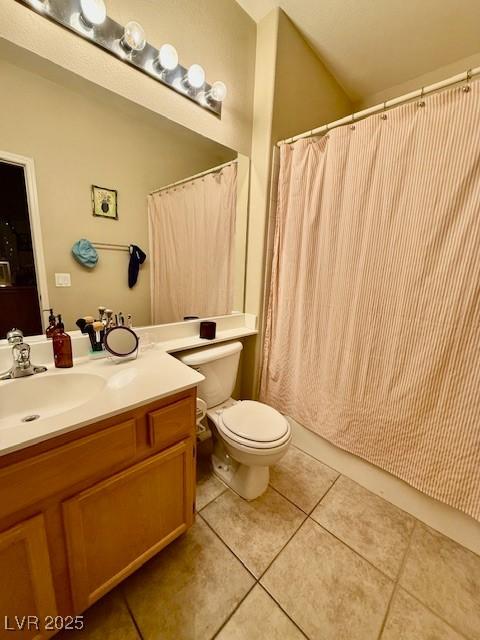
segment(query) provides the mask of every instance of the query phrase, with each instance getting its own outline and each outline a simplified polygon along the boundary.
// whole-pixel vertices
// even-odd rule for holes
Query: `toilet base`
[[[212,463],[214,474],[224,483],[241,497],[249,501],[253,500],[263,494],[267,489],[269,482],[269,466],[250,466],[242,464],[236,461],[220,446],[216,446],[215,451],[212,455]]]

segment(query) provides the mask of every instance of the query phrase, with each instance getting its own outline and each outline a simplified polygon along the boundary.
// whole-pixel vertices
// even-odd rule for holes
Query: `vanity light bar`
[[[206,82],[204,69],[199,64],[193,64],[188,69],[179,64],[177,52],[171,44],[165,44],[157,48],[147,42],[142,26],[136,22],[132,21],[123,26],[107,16],[104,0],[15,0],[41,15],[75,33],[154,79],[220,117],[222,109],[222,102],[226,96],[226,88],[223,82],[217,81],[211,85]]]

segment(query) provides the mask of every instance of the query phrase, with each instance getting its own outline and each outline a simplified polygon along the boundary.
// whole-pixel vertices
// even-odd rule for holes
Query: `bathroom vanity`
[[[0,609],[3,615],[36,615],[42,620],[49,616],[77,615],[189,527],[193,523],[195,495],[195,388],[183,392],[0,458],[0,561],[3,577],[10,586],[1,590]],[[50,637],[47,632],[37,637]]]
[[[56,373],[54,369],[27,379],[2,383],[2,391],[27,394],[39,384],[48,389],[50,380],[56,386],[60,377],[66,389],[70,378],[77,385],[80,376],[96,375],[104,380],[104,386],[84,405],[37,421],[22,423],[15,416],[17,444],[7,443],[13,429],[0,429],[0,445],[13,449],[0,457],[0,563],[3,587],[0,591],[0,612],[7,622],[1,627],[16,626],[23,616],[37,616],[41,624],[50,622],[51,629],[18,633],[21,638],[48,638],[59,629],[50,621],[59,615],[67,625],[70,616],[78,615],[192,525],[195,508],[195,441],[196,383],[203,378],[167,354],[150,352],[136,361],[115,366],[107,362],[80,363],[70,372]],[[115,414],[98,420],[91,420],[92,414]],[[145,402],[156,386],[157,399]],[[55,394],[50,393],[49,404],[55,408]],[[118,411],[122,404],[128,410]]]
[[[21,379],[0,382],[0,571],[3,579],[0,591],[1,638],[6,624],[16,629],[17,621],[29,616],[41,623],[40,631],[8,632],[5,637],[48,639],[64,624],[74,625],[76,617],[192,525],[195,511],[196,402],[197,388],[205,377],[169,353],[206,344],[198,338],[198,322],[137,330],[143,341],[147,332],[153,343],[136,358],[115,364],[109,359],[93,360],[88,357],[88,339],[80,334],[73,335],[74,368],[59,371],[47,360],[52,346],[44,339],[31,341],[33,361],[47,365],[47,371]],[[217,343],[256,334],[254,320],[239,316],[218,319]],[[0,349],[0,364],[5,368],[10,358],[9,346]],[[46,621],[52,628],[43,628]]]

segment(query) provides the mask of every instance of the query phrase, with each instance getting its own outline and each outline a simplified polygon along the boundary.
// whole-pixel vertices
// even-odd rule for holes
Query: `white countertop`
[[[15,451],[163,398],[196,386],[203,380],[203,376],[174,357],[171,353],[225,341],[244,338],[256,334],[256,318],[247,314],[233,314],[213,319],[217,322],[217,336],[215,340],[200,339],[198,335],[198,322],[188,322],[142,328],[138,330],[142,346],[135,360],[114,361],[110,358],[92,359],[87,355],[89,345],[88,338],[76,332],[71,334],[74,350],[74,366],[70,369],[56,369],[51,361],[52,353],[51,342],[41,337],[26,340],[32,347],[31,359],[35,365],[44,364],[48,367],[46,372],[14,380],[0,381],[0,391],[5,391],[10,384],[20,400],[14,402],[14,416],[8,411],[3,414],[0,406],[0,456]],[[44,416],[32,422],[21,422],[18,416],[25,416],[25,410],[33,409],[28,401],[29,391],[38,379],[56,376],[67,376],[77,374],[94,374],[101,390],[74,407],[55,414],[57,398],[42,399]],[[11,347],[0,344],[0,363],[5,370],[11,358]]]
[[[246,327],[244,328],[227,329],[217,332],[217,337],[212,340],[208,340],[197,337],[186,337],[170,339],[159,343],[162,349],[169,353],[173,353],[195,348],[208,346],[210,345],[232,340],[236,340],[258,334],[258,331]]]
[[[16,385],[17,391],[23,384],[26,393],[31,380],[35,384],[35,379],[54,376],[67,376],[81,373],[94,374],[104,379],[105,384],[99,392],[82,404],[56,415],[50,415],[32,422],[23,423],[9,418],[0,419],[0,456],[82,427],[86,425],[124,412],[195,386],[204,379],[202,375],[188,367],[156,345],[152,348],[138,355],[137,359],[113,362],[109,357],[94,361],[87,357],[75,361],[71,369],[60,370],[51,365],[46,372],[25,378],[0,382],[0,386]],[[51,397],[51,403],[55,405],[55,398]]]

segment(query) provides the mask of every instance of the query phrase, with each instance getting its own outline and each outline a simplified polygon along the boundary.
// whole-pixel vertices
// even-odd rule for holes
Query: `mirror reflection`
[[[4,338],[7,332],[15,326],[19,325],[28,336],[42,333],[41,313],[35,265],[34,253],[24,172],[23,167],[0,160],[0,183],[3,195],[0,207],[0,307],[2,311],[0,315],[0,338]]]
[[[0,71],[2,78],[2,101],[0,105],[0,183],[3,195],[0,207],[0,340],[12,326],[21,328],[25,335],[41,334],[48,327],[50,308],[62,316],[67,330],[75,330],[77,319],[97,315],[99,306],[113,310],[113,316],[131,317],[133,326],[181,321],[185,318],[221,315],[243,310],[249,160],[236,152],[37,58],[20,55],[4,42],[0,47]]]

